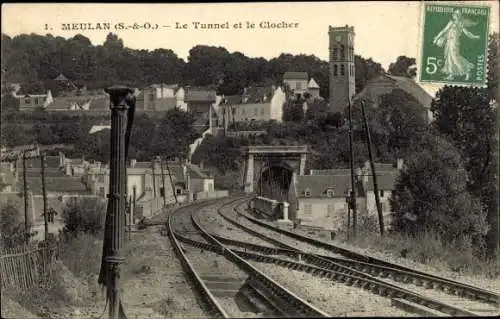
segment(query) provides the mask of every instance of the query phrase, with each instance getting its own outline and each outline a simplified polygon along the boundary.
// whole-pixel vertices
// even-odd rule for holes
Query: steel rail
[[[175,252],[176,252],[182,265],[188,276],[192,281],[194,285],[198,290],[201,296],[207,303],[209,307],[209,311],[212,316],[216,317],[229,318],[229,316],[219,303],[215,297],[210,291],[194,268],[190,262],[185,254],[173,230],[172,221],[173,223],[173,214],[171,214],[168,219],[167,226],[168,232],[168,236],[170,239]],[[201,205],[205,205],[208,203],[200,203],[202,204],[188,206],[188,209],[193,209]]]
[[[335,257],[327,256],[321,256],[335,262],[340,262],[348,265],[352,265],[353,261],[357,261],[357,268],[368,271],[374,275],[380,274],[381,277],[393,276],[396,277],[401,276],[404,282],[412,281],[412,276],[415,284],[438,288],[450,294],[462,296],[475,300],[479,300],[496,305],[500,304],[500,294],[478,287],[434,275],[371,257],[306,236],[302,235],[276,227],[247,215],[236,209],[236,213],[244,217],[248,220],[260,226],[288,236],[311,245],[329,250],[349,258],[350,259],[339,259]]]
[[[203,237],[213,244],[211,245],[213,246],[203,245],[208,249],[212,248],[216,252],[220,253],[250,275],[266,292],[280,299],[280,301],[284,302],[298,314],[298,317],[331,317],[328,314],[312,305],[284,287],[274,280],[267,276],[230,249],[224,245],[212,236],[197,222],[193,211],[191,218],[194,227],[199,230]],[[224,206],[232,204],[227,202]]]
[[[251,252],[234,249],[229,249],[235,254],[242,258],[253,260],[259,262],[272,263],[283,267],[308,273],[321,278],[325,277],[350,286],[354,286],[368,290],[373,293],[384,297],[404,299],[431,309],[454,316],[478,316],[474,313],[442,302],[410,291],[404,288],[382,281],[350,268],[337,265],[332,265],[326,261],[320,266],[312,265],[293,260],[280,258],[272,256],[277,250],[269,247],[263,247],[265,255]],[[219,253],[223,253],[224,249],[214,244],[201,243],[184,236],[177,234],[179,240],[194,247],[201,248]]]

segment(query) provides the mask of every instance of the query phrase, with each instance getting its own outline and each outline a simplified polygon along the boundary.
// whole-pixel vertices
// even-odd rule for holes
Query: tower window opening
[[[338,67],[335,63],[334,67],[334,71],[333,69],[334,76],[338,76]]]
[[[345,65],[342,64],[341,67],[340,72],[341,76],[344,76],[345,74]]]

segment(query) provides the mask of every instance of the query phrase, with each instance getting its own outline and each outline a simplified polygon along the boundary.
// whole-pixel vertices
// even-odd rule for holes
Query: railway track
[[[352,281],[357,285],[364,285],[360,279],[364,278],[368,280],[370,289],[383,295],[400,299],[407,299],[412,303],[452,315],[471,316],[488,314],[493,315],[499,311],[493,298],[486,298],[478,293],[479,288],[459,283],[435,276],[427,276],[410,271],[373,264],[347,258],[339,258],[314,254],[309,254],[269,236],[265,236],[262,232],[243,225],[235,220],[230,218],[219,210],[219,214],[229,222],[258,237],[268,241],[281,248],[257,245],[218,236],[214,236],[219,240],[228,245],[261,252],[267,255],[253,255],[247,252],[237,252],[243,257],[256,260],[274,263],[294,269],[302,269],[306,271],[317,272],[321,275],[324,270],[340,272],[342,274],[351,276],[351,280],[347,279],[347,285]],[[293,260],[280,260],[268,255],[283,255]],[[303,263],[318,266],[323,270],[305,266]],[[408,289],[417,290],[413,296]],[[452,297],[444,296],[443,292],[453,295]],[[464,304],[473,311],[462,308]],[[461,288],[458,294],[454,289]],[[302,262],[292,261],[296,258]],[[331,273],[333,279],[338,278]],[[342,276],[338,277],[343,280]]]
[[[324,258],[347,265],[357,265],[356,267],[370,273],[375,276],[399,278],[403,282],[414,282],[416,286],[423,286],[425,287],[439,289],[449,294],[462,296],[472,300],[479,300],[485,303],[500,306],[500,294],[474,286],[423,272],[358,253],[313,238],[275,227],[241,212],[241,210],[235,209],[235,212],[251,222],[257,225],[301,241],[306,242],[314,246],[324,248],[348,258],[339,259],[328,256],[323,256]],[[352,264],[354,259],[357,264]]]
[[[231,304],[231,300],[236,301],[237,297],[244,295],[248,301],[266,316],[289,317],[329,317],[326,313],[316,308],[283,287],[250,264],[231,250],[226,247],[202,228],[197,222],[194,216],[199,206],[170,215],[167,225],[169,235],[182,264],[203,298],[208,303],[210,315],[216,317],[236,317],[249,316],[256,317],[255,313],[235,311],[235,304]],[[198,267],[206,270],[207,263],[214,265],[216,260],[219,269],[216,273],[197,270],[192,260],[202,261],[205,267]],[[223,201],[223,206],[232,204],[240,199]],[[223,272],[232,275],[221,278],[220,269],[223,263]],[[180,243],[182,242],[194,248],[189,249]],[[221,297],[221,291],[226,298],[229,292],[230,299]],[[225,283],[233,286],[221,286]],[[186,217],[190,215],[190,223]],[[200,254],[204,254],[202,258],[198,258]]]

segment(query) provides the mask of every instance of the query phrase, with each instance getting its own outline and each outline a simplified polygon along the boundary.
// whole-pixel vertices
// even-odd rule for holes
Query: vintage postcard
[[[498,316],[500,312],[500,232],[498,162],[499,28],[499,1],[401,1],[343,2],[186,3],[182,4],[112,3],[10,3],[2,5],[0,155],[0,264],[1,318],[246,318],[472,316]]]

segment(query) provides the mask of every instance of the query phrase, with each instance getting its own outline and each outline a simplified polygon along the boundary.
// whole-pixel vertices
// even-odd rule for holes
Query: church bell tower
[[[342,112],[347,107],[349,99],[352,98],[355,92],[354,35],[355,37],[354,28],[347,25],[343,27],[329,27],[329,111],[334,112]]]

